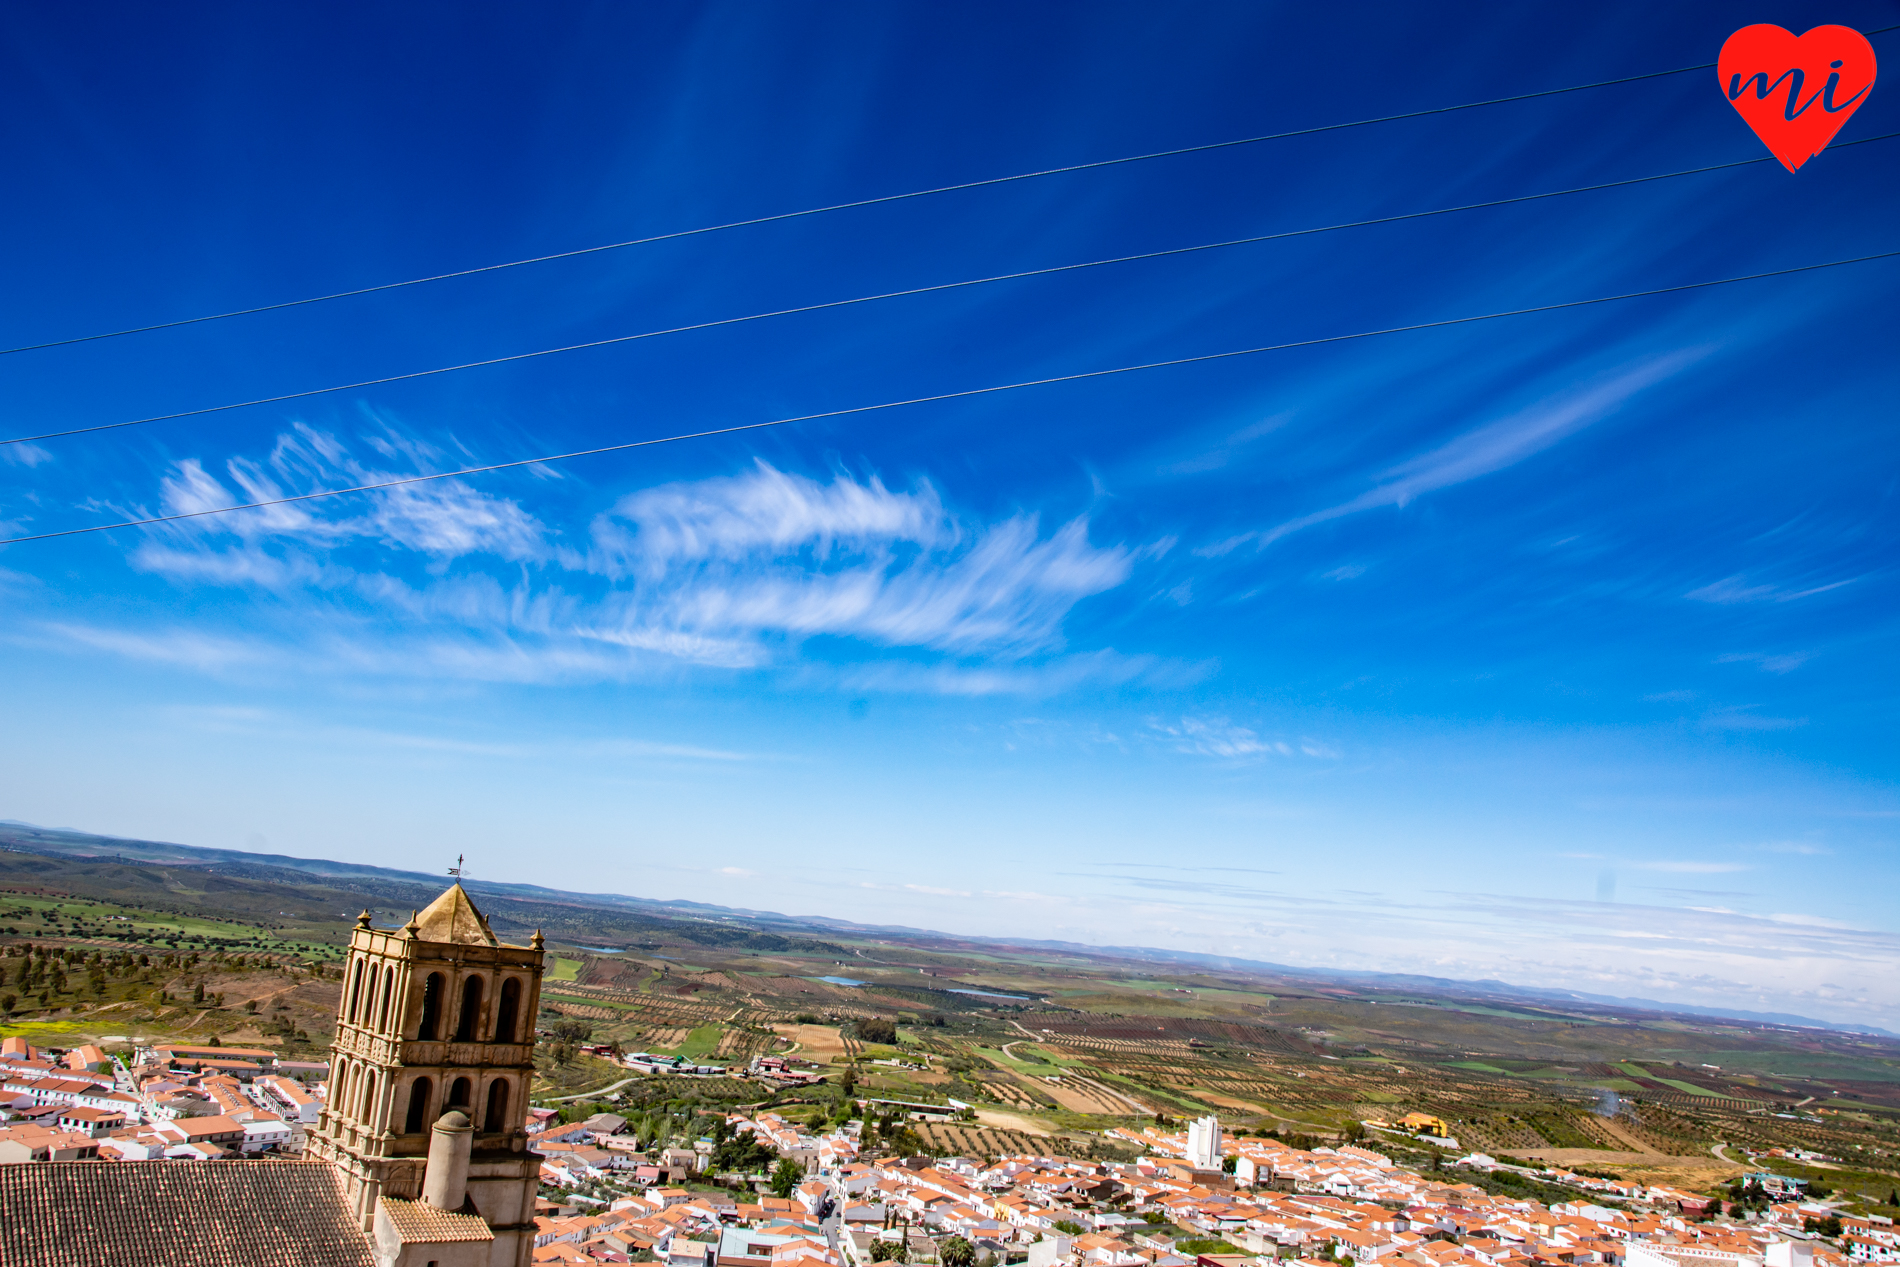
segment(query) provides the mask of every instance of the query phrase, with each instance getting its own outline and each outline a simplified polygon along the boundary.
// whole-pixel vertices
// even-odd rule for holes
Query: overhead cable
[[[217,313],[0,349],[3,355],[103,340],[309,305],[541,263],[830,213],[1054,176],[1237,147],[1542,98],[1715,68],[1713,62],[1563,87],[1446,106],[1050,168],[827,205],[682,230],[382,284]],[[1900,29],[1898,24],[1861,33],[1872,35]]]
[[[1354,228],[1380,225],[1603,190],[1777,161],[1768,156],[1690,169],[1495,200],[1153,251],[928,285],[716,319],[324,387],[134,419],[2,439],[0,446],[47,440],[278,403],[566,353],[787,316],[831,310],[863,304],[1114,265],[1170,257]],[[1900,137],[1900,133],[1889,133],[1846,144],[1858,145]]]
[[[836,409],[509,461],[214,508],[0,539],[1,546],[128,528],[141,527],[487,473],[678,442],[774,428],[802,422],[843,417],[903,407],[1000,393],[1031,387],[1094,379],[1155,369],[1237,358],[1275,351],[1345,342],[1385,335],[1426,330],[1703,289],[1900,257],[1899,250],[1712,280],[1488,313],[1082,372]]]

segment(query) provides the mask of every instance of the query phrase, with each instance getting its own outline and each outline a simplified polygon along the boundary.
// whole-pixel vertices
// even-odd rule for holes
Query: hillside
[[[1370,1134],[1390,1149],[1407,1145],[1381,1126],[1415,1109],[1441,1117],[1463,1147],[1636,1171],[1702,1185],[1735,1173],[1740,1159],[1717,1149],[1798,1145],[1841,1159],[1834,1167],[1870,1192],[1900,1177],[1900,1043],[1887,1037],[1740,1018],[1711,1018],[1473,983],[1334,974],[1145,952],[970,938],[686,904],[469,881],[499,934],[520,941],[541,928],[552,952],[539,1026],[622,1046],[740,1067],[762,1053],[792,1054],[836,1082],[849,1070],[863,1094],[977,1105],[971,1143],[1068,1134],[1071,1148],[1097,1147],[1104,1127],[1212,1112],[1241,1125],[1330,1138]],[[447,879],[418,873],[11,826],[0,827],[0,930],[8,1031],[47,1041],[188,1036],[314,1052],[328,1042],[336,998],[335,965],[358,910],[393,926],[440,893]],[[542,1056],[545,1095],[603,1087],[613,1068],[551,1047]],[[759,1096],[757,1084],[730,1082],[727,1098]]]

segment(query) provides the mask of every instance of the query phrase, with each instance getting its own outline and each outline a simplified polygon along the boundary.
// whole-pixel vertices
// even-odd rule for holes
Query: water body
[[[1030,1001],[1030,996],[1024,996],[969,989],[953,989],[945,992],[963,995],[1021,1001]]]
[[[816,979],[826,982],[843,986],[856,987],[866,985],[864,981],[838,976],[824,976]]]
[[[624,953],[624,949],[616,948],[579,946],[578,949],[595,953],[608,954],[615,954]]]

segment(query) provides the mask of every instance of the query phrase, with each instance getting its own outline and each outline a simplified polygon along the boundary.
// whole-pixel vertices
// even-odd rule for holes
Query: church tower
[[[493,1233],[479,1260],[487,1267],[526,1267],[532,1255],[534,1202],[541,1158],[528,1150],[525,1123],[544,954],[539,931],[528,946],[503,945],[458,882],[400,929],[376,929],[365,911],[353,931],[332,1055],[327,1104],[310,1137],[309,1156],[330,1162],[341,1175],[353,1214],[379,1241],[379,1259],[406,1260],[391,1228],[442,1226],[450,1214]]]

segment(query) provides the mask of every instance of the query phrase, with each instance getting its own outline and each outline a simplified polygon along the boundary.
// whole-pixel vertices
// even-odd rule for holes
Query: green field
[[[900,1098],[961,1097],[1058,1123],[1060,1131],[1098,1131],[1128,1118],[1034,1108],[996,1073],[1020,1076],[1032,1092],[1057,1070],[1073,1070],[1178,1119],[1215,1111],[1234,1129],[1295,1131],[1326,1140],[1358,1133],[1360,1121],[1422,1108],[1445,1117],[1468,1146],[1494,1153],[1554,1147],[1620,1152],[1631,1140],[1661,1156],[1710,1159],[1710,1147],[1809,1147],[1900,1178],[1900,1043],[1867,1035],[1577,1004],[1554,1007],[1492,986],[1369,985],[1300,970],[1086,953],[892,930],[476,884],[472,890],[501,940],[520,945],[541,929],[549,945],[542,1030],[566,1014],[592,1015],[593,1038],[728,1065],[799,1043],[821,1061],[842,1061],[854,1023],[872,1016],[897,1022],[905,1049],[871,1048],[866,1057],[930,1055],[927,1071],[859,1065],[860,1085]],[[333,959],[362,908],[385,930],[441,894],[441,878],[274,859],[148,843],[78,840],[1,826],[0,895],[0,947],[22,952],[0,957],[17,1005],[10,1031],[46,1036],[276,1036],[311,1047],[328,1040],[339,991]],[[588,1090],[620,1075],[562,1050],[540,1089]],[[1606,1087],[1628,1099],[1615,1132],[1591,1114]],[[1775,1117],[1774,1103],[1827,1105],[1826,1113]],[[676,1095],[697,1079],[655,1079],[653,1094]],[[833,974],[867,982],[846,990],[812,979]],[[1027,997],[997,1000],[955,992],[969,987]],[[731,1089],[744,1098],[765,1091],[751,1082]],[[627,954],[591,954],[580,948],[612,945]],[[157,963],[128,965],[146,948]]]
[[[1900,1082],[1900,1060],[1819,1053],[1760,1051],[1713,1051],[1699,1053],[1699,1061],[1720,1065],[1723,1071],[1733,1073],[1760,1073],[1798,1078],[1880,1082]]]

